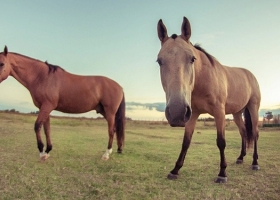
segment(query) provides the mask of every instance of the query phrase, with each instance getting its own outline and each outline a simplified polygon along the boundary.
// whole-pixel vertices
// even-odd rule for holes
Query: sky
[[[7,45],[9,51],[19,53],[43,61],[58,65],[69,72],[82,75],[103,75],[115,80],[123,87],[127,104],[127,117],[143,120],[164,120],[165,95],[161,85],[159,69],[156,59],[160,48],[160,42],[157,35],[157,22],[162,19],[167,28],[169,34],[181,34],[181,26],[184,16],[188,18],[191,24],[192,34],[190,40],[193,44],[198,43],[221,63],[228,66],[236,66],[248,69],[255,75],[259,83],[262,95],[261,108],[262,113],[268,110],[280,112],[280,27],[280,0],[265,1],[261,0],[237,0],[233,1],[215,0],[211,1],[195,0],[154,1],[146,0],[137,1],[129,0],[85,0],[81,1],[71,0],[55,0],[41,1],[31,0],[19,1],[1,1],[0,36],[0,49]],[[29,112],[38,110],[33,104],[29,91],[16,81],[12,76],[0,84],[0,110],[12,108],[22,112]],[[80,116],[96,117],[95,111]],[[52,112],[53,115],[64,115],[58,112]]]

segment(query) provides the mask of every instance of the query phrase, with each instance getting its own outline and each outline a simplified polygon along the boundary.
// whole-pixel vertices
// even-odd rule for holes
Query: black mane
[[[60,69],[64,71],[64,69],[56,65],[49,64],[46,60],[45,63],[49,68],[49,73],[53,72],[53,73],[57,71],[57,69]],[[13,54],[16,55],[21,56],[25,58],[40,62],[42,62],[42,61],[32,58],[31,57],[20,54],[18,53],[10,52],[8,52]],[[0,53],[1,55],[3,52]]]
[[[206,51],[206,50],[202,48],[199,44],[195,44],[194,47],[198,50],[204,53],[207,57],[211,63],[213,66],[214,64],[214,62],[215,58],[207,52]]]
[[[178,34],[173,34],[172,33],[171,38],[175,40],[178,36],[176,35]]]
[[[64,70],[62,68],[56,65],[53,65],[49,63],[46,61],[45,60],[45,64],[49,67],[49,73],[53,72],[54,73],[58,70],[56,69],[60,69]]]

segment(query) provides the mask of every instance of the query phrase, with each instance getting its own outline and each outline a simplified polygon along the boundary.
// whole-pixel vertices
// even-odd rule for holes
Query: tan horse
[[[191,36],[191,28],[188,19],[184,17],[181,29],[181,36],[174,34],[168,38],[167,30],[161,19],[157,26],[158,36],[161,42],[161,47],[157,61],[160,66],[160,72],[162,85],[166,95],[166,117],[171,126],[184,126],[185,130],[182,148],[175,166],[168,176],[169,179],[177,179],[179,170],[182,166],[191,141],[196,122],[200,114],[207,113],[215,117],[217,132],[217,143],[220,153],[220,170],[218,176],[215,182],[227,182],[226,169],[227,165],[224,151],[226,146],[225,135],[225,114],[233,114],[234,120],[238,127],[242,138],[242,146],[241,153],[236,162],[241,164],[246,153],[246,141],[248,145],[254,144],[254,149],[252,167],[253,171],[259,169],[258,162],[257,145],[258,135],[258,112],[261,97],[258,83],[254,75],[247,70],[242,68],[229,67],[221,65],[218,61],[198,45],[193,46],[189,40]],[[242,113],[244,113],[245,123],[243,122]]]
[[[83,113],[88,111],[95,110],[104,116],[107,121],[109,138],[107,149],[101,159],[107,160],[112,151],[112,145],[114,134],[116,131],[118,148],[118,152],[121,153],[125,137],[124,131],[125,125],[125,103],[123,90],[119,84],[108,78],[100,76],[85,76],[75,75],[67,72],[63,69],[57,66],[15,53],[9,53],[5,45],[4,52],[0,53],[0,83],[11,75],[30,91],[34,104],[40,110],[34,127],[36,134],[38,148],[40,152],[40,156],[42,160],[48,158],[49,153],[52,149],[52,145],[50,135],[50,111],[55,110],[67,113]],[[43,151],[44,145],[41,138],[40,129],[43,124],[47,144],[46,151]]]

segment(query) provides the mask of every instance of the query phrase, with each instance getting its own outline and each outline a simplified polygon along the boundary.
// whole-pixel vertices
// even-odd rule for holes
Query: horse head
[[[10,73],[11,69],[10,63],[8,61],[8,50],[7,46],[5,46],[4,50],[1,54],[0,52],[0,83],[8,77]]]
[[[185,126],[185,122],[189,120],[192,112],[191,105],[191,97],[192,91],[194,87],[194,82],[195,74],[194,70],[195,52],[193,51],[193,47],[189,40],[191,33],[191,28],[188,20],[185,16],[181,28],[181,36],[174,34],[170,37],[168,37],[166,27],[160,19],[157,26],[158,36],[161,43],[161,48],[159,52],[157,61],[160,67],[160,73],[162,85],[164,90],[166,94],[166,105],[165,114],[168,121],[171,126]]]

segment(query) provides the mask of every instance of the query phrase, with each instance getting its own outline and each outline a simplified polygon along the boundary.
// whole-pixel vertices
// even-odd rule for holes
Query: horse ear
[[[185,17],[184,16],[182,25],[181,30],[181,35],[185,41],[186,40],[188,43],[190,36],[191,38],[191,28],[189,20]]]
[[[167,30],[161,19],[160,19],[157,26],[158,37],[162,44],[168,39]]]
[[[6,56],[8,53],[8,49],[6,45],[4,48],[4,55]]]

